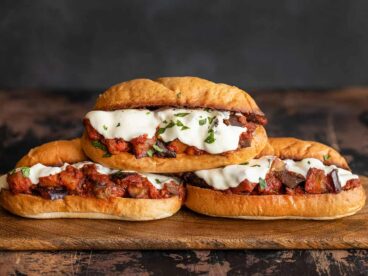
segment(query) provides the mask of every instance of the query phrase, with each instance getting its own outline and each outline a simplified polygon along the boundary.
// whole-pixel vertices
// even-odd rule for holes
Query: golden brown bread
[[[123,198],[101,199],[77,196],[67,196],[63,199],[57,200],[48,200],[37,196],[22,194],[15,195],[6,189],[0,189],[0,205],[14,214],[25,217],[36,218],[77,218],[135,220],[150,220],[164,218],[175,214],[180,208],[183,200],[176,196],[166,199],[137,199]],[[68,141],[55,141],[40,146],[33,149],[17,163],[17,167],[30,166],[40,163],[51,166],[57,166],[66,162],[70,164],[88,160],[81,149],[80,138]]]
[[[165,78],[160,78],[155,81],[147,79],[136,79],[115,85],[99,96],[94,109],[101,110],[111,110],[125,108],[134,108],[156,106],[183,106],[191,108],[195,108],[199,107],[242,112],[246,114],[251,113],[262,116],[264,115],[250,95],[244,91],[236,87],[223,84],[219,84],[203,79],[195,77],[169,77]]]
[[[192,210],[199,213],[211,216],[250,219],[306,219],[323,220],[340,218],[346,216],[352,215],[362,209],[365,204],[366,196],[362,186],[347,191],[343,191],[337,194],[321,194],[295,195],[246,195],[226,194],[218,191],[187,185],[187,197],[185,205]]]
[[[365,192],[362,186],[347,191],[343,191],[339,193],[294,195],[246,195],[226,194],[222,192],[211,189],[205,189],[189,185],[187,185],[187,198],[185,204],[186,206],[196,212],[212,216],[218,216],[245,219],[306,219],[325,220],[338,218],[354,214],[362,208],[365,204],[366,197]],[[299,160],[309,157],[319,159],[327,165],[334,164],[339,167],[347,169],[349,168],[344,158],[335,150],[323,144],[312,141],[305,141],[294,138],[287,137],[283,138],[269,138],[266,146],[257,157],[268,155],[276,156],[282,159],[290,159]],[[329,155],[327,160],[323,157]]]
[[[74,163],[82,161],[87,160],[87,158],[84,153],[81,147],[81,142],[80,137],[72,140],[62,140],[50,142],[34,148],[29,151],[26,155],[22,157],[20,161],[17,162],[16,167],[29,167],[34,165],[38,163],[49,166],[55,165],[61,165],[64,163]]]
[[[1,190],[0,195],[0,203],[3,208],[14,214],[25,217],[34,218],[78,218],[101,219],[113,219],[124,220],[141,221],[159,219],[171,216],[177,212],[181,207],[181,200],[177,196],[166,199],[143,199],[121,198],[114,198],[107,200],[94,198],[75,196],[67,196],[63,199],[55,200],[48,200],[37,196],[22,194],[14,195],[7,190]]]
[[[313,141],[306,141],[290,137],[286,137],[272,138],[270,137],[266,146],[258,156],[259,157],[267,155],[271,155],[276,156],[282,159],[287,159],[300,160],[307,157],[312,158],[318,159],[328,166],[333,164],[340,168],[349,169],[349,167],[344,157],[340,155],[337,151],[330,147],[321,143]]]
[[[138,159],[132,154],[125,152],[109,157],[103,157],[104,153],[101,149],[95,148],[91,143],[86,134],[83,135],[82,140],[82,146],[84,151],[89,158],[96,162],[112,168],[120,169],[159,173],[174,173],[213,168],[218,167],[245,162],[251,159],[259,153],[267,143],[267,138],[265,130],[262,126],[258,126],[253,134],[253,138],[251,142],[251,146],[223,154],[218,154],[214,155],[210,154],[197,155],[177,154],[176,158],[145,157]]]

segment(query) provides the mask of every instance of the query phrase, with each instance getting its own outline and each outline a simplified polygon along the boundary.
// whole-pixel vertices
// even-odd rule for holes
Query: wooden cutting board
[[[170,218],[157,221],[145,222],[130,222],[107,220],[66,219],[42,220],[27,219],[14,216],[0,208],[0,249],[5,250],[65,250],[76,249],[80,250],[103,249],[239,249],[329,249],[368,248],[368,207],[366,206],[359,213],[353,216],[333,221],[302,221],[290,220],[268,221],[251,221],[215,218],[199,215],[185,209]],[[362,181],[368,194],[368,177],[361,177]]]

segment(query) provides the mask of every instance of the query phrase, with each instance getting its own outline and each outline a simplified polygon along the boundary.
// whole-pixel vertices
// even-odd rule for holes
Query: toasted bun
[[[189,185],[187,187],[187,199],[185,205],[193,211],[210,216],[260,220],[287,219],[302,219],[325,220],[330,220],[352,215],[359,211],[365,204],[366,196],[362,186],[335,194],[291,195],[253,195],[249,196],[232,194],[225,194],[221,192],[209,189],[205,189]]]
[[[223,84],[219,84],[203,79],[195,77],[169,77],[157,79],[155,81],[147,79],[136,79],[115,85],[99,96],[94,109],[101,110],[110,110],[126,108],[152,107],[167,106],[180,106],[194,108],[200,107],[242,112],[243,113],[251,113],[262,116],[264,115],[250,95],[244,91],[236,87]]]
[[[132,154],[125,152],[109,157],[103,157],[104,153],[102,150],[94,147],[86,134],[83,135],[82,140],[82,146],[87,156],[94,161],[109,167],[118,169],[131,170],[159,173],[173,173],[207,169],[245,162],[255,157],[263,148],[267,142],[267,138],[265,130],[262,126],[258,126],[253,134],[253,138],[250,147],[244,148],[223,154],[212,155],[210,154],[197,155],[177,154],[176,158],[145,157],[138,159]]]
[[[365,192],[362,186],[347,191],[343,191],[337,194],[332,193],[328,194],[284,195],[245,195],[225,194],[219,191],[187,185],[187,195],[186,206],[194,211],[204,214],[212,216],[230,217],[244,219],[257,219],[261,220],[278,219],[308,219],[321,220],[334,219],[354,214],[364,206],[366,198]],[[323,144],[311,141],[305,141],[292,138],[269,138],[266,146],[257,157],[268,155],[273,155],[283,159],[290,159],[299,160],[309,157],[319,159],[327,165],[334,164],[339,167],[347,169],[349,168],[345,160],[337,151]],[[325,155],[329,156],[328,160],[323,160]]]
[[[98,219],[141,220],[150,220],[164,218],[172,215],[178,211],[182,204],[182,200],[177,196],[166,199],[138,199],[124,198],[100,199],[87,197],[73,196],[67,196],[63,199],[57,200],[48,200],[37,196],[22,194],[14,195],[6,189],[2,189],[0,193],[0,205],[12,213],[20,216],[32,218],[85,218]],[[66,162],[73,163],[88,160],[81,149],[80,138],[68,141],[57,141],[48,143],[40,146],[33,149],[17,163],[17,167],[27,166],[31,166],[38,163],[51,166],[55,166],[60,165]]]
[[[349,167],[344,157],[340,155],[337,151],[330,147],[321,143],[310,141],[299,140],[299,139],[288,137],[284,137],[280,138],[269,138],[268,143],[258,156],[273,155],[278,157],[282,159],[287,159],[300,160],[307,157],[312,158],[318,159],[328,166],[333,164],[340,168],[349,169]],[[326,161],[324,157],[329,157]]]
[[[44,219],[53,218],[78,218],[101,219],[113,219],[139,221],[151,220],[165,218],[173,215],[181,208],[181,199],[177,196],[166,199],[142,199],[120,198],[115,198],[108,200],[76,196],[67,196],[61,200],[49,200],[36,196],[22,194],[14,195],[7,190],[1,190],[0,195],[0,202],[1,206],[12,213],[23,217]]]
[[[50,142],[34,148],[29,151],[21,160],[17,162],[16,167],[32,166],[38,163],[49,166],[54,166],[61,165],[64,163],[74,163],[87,160],[87,158],[84,153],[81,147],[81,142],[79,138],[71,140],[63,140]]]

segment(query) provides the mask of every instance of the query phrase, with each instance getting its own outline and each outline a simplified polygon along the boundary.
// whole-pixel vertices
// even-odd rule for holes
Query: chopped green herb
[[[156,178],[155,181],[157,184],[161,184],[161,181],[160,180]]]
[[[167,128],[171,128],[176,125],[175,124],[173,121],[169,121],[171,122],[165,127]]]
[[[214,143],[216,139],[215,140],[214,133],[213,129],[212,129],[208,131],[208,135],[209,134],[205,140],[204,142],[210,144]]]
[[[260,187],[262,190],[266,188],[267,186],[267,184],[265,180],[261,178],[259,178],[259,183]]]
[[[184,117],[190,114],[191,113],[176,113],[178,114],[174,114],[174,116],[179,117]]]
[[[262,167],[260,165],[256,164],[254,165],[250,166],[252,167]]]
[[[165,121],[164,119],[163,123],[167,123],[166,119]]]
[[[180,129],[183,130],[191,129],[187,126],[184,126]]]
[[[116,127],[120,127],[121,125],[119,122],[116,126]]]
[[[180,98],[182,93],[180,92],[179,91],[176,95],[177,98]]]
[[[98,140],[94,140],[90,142],[92,143],[91,144],[96,148],[100,149],[104,151],[108,151],[107,150],[106,146],[99,141]]]
[[[177,120],[176,125],[179,126],[184,126],[184,124],[179,120]]]
[[[152,112],[146,112],[146,115],[148,115]]]
[[[107,152],[105,152],[102,157],[105,158],[111,157],[111,153]]]
[[[244,162],[246,163],[241,163],[241,165],[249,165],[249,162]]]
[[[310,165],[312,163],[309,161],[306,162]]]
[[[208,121],[210,125],[211,125],[216,117],[215,115],[214,117],[210,118],[212,117],[208,117]]]
[[[158,134],[163,134],[165,132],[166,128],[159,128],[158,130]]]
[[[207,118],[206,118],[199,120],[199,125],[201,125],[201,126],[205,124],[206,124]]]
[[[330,155],[326,154],[328,155],[323,155],[323,160],[326,161],[329,159],[330,159]]]
[[[210,108],[206,108],[204,109],[206,112],[210,112],[212,110]]]
[[[106,125],[103,125],[103,128],[106,132],[108,128]]]
[[[155,144],[154,143],[153,148],[154,150],[158,152],[163,152],[164,150]]]
[[[14,169],[7,173],[10,175],[14,173],[15,173],[16,169],[15,167]]]
[[[30,175],[30,167],[23,167],[22,166],[21,171],[24,177],[29,177]]]
[[[151,149],[150,148],[147,152],[147,154],[149,157],[153,157],[154,151]]]

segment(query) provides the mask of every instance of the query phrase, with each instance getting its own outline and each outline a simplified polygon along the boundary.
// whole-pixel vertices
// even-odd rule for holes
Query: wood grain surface
[[[291,220],[261,221],[241,220],[209,217],[193,213],[185,208],[172,217],[162,220],[146,222],[129,222],[109,220],[66,219],[40,220],[27,219],[14,216],[4,210],[0,210],[0,249],[11,250],[66,250],[75,249],[79,250],[134,249],[331,249],[368,248],[368,210],[367,206],[356,215],[336,220],[328,221]],[[368,178],[361,177],[362,181],[368,193]]]

